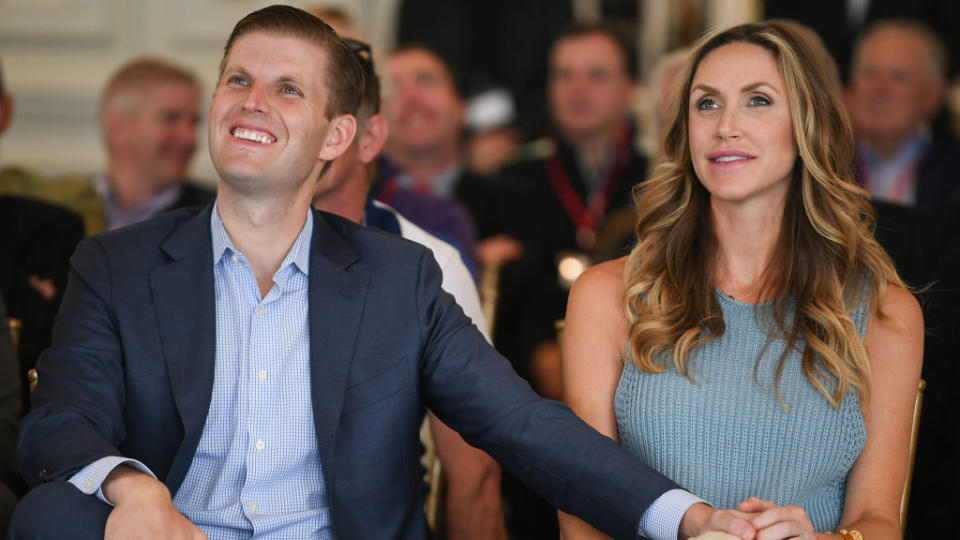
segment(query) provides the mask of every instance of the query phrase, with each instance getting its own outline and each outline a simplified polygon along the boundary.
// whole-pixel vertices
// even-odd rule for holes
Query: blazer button
[[[48,470],[44,468],[41,468],[38,474],[38,478],[42,481],[46,482],[48,477]]]

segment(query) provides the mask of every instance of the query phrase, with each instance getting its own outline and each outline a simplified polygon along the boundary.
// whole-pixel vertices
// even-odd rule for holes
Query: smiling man
[[[872,26],[857,45],[853,59],[847,102],[857,139],[857,163],[860,180],[875,199],[903,206],[920,208],[927,215],[942,216],[951,196],[960,195],[960,142],[953,136],[934,136],[931,124],[943,105],[946,87],[947,53],[943,43],[933,30],[918,22],[902,20],[881,21]]]
[[[270,6],[244,17],[230,36],[210,112],[210,152],[220,176],[217,201],[202,210],[185,210],[86,240],[77,250],[54,341],[40,362],[34,410],[23,423],[18,446],[21,470],[34,489],[18,506],[12,538],[426,538],[417,431],[424,406],[562,508],[619,537],[676,538],[715,528],[733,529],[749,540],[755,532],[733,512],[715,511],[643,465],[609,439],[588,428],[563,405],[537,398],[490,346],[449,295],[441,291],[441,274],[427,248],[310,208],[316,183],[329,164],[349,147],[357,131],[356,113],[363,84],[362,69],[350,49],[321,20],[290,6]]]

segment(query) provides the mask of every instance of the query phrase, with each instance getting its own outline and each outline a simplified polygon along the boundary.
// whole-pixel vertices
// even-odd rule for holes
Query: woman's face
[[[699,180],[710,193],[714,203],[725,202],[737,204],[778,204],[785,200],[790,176],[797,154],[785,84],[780,74],[773,54],[760,46],[743,42],[738,42],[718,47],[702,59],[694,76],[689,97],[689,142],[693,166]]]

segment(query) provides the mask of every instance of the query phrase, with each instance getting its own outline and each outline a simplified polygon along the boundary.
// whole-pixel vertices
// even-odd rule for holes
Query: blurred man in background
[[[502,314],[497,327],[519,329],[502,349],[507,358],[531,360],[517,369],[531,378],[541,395],[559,397],[559,363],[552,322],[564,317],[567,289],[558,282],[558,255],[592,256],[595,263],[617,255],[617,247],[607,246],[605,235],[610,216],[629,205],[631,188],[646,177],[647,160],[634,149],[635,131],[629,116],[635,88],[635,70],[632,52],[614,32],[602,26],[576,27],[560,35],[551,52],[547,95],[554,129],[549,137],[536,143],[540,155],[509,167],[502,173],[518,204],[511,213],[509,231],[521,240],[525,253],[516,266],[505,268]]]
[[[587,265],[621,255],[622,238],[632,236],[633,217],[629,209],[631,188],[646,177],[647,160],[634,149],[635,131],[630,116],[634,95],[636,70],[632,51],[614,31],[604,26],[580,26],[562,33],[550,50],[547,95],[553,129],[549,136],[520,151],[532,157],[505,168],[501,176],[511,195],[505,198],[506,231],[522,243],[522,257],[503,267],[497,319],[494,334],[497,347],[544,397],[561,398],[561,375],[554,322],[564,317],[569,286]],[[514,512],[508,525],[521,538],[557,538],[556,515],[547,504],[508,475],[504,476],[504,494]]]
[[[935,33],[920,23],[901,20],[879,22],[867,32],[854,53],[847,101],[858,142],[857,160],[861,180],[874,198],[902,205],[919,207],[934,215],[942,214],[943,206],[960,186],[960,142],[951,136],[933,137],[929,124],[943,106],[947,60],[945,49]]]
[[[169,62],[153,58],[140,58],[127,63],[112,75],[101,96],[100,121],[107,152],[107,162],[104,170],[94,175],[69,175],[47,181],[4,182],[0,188],[4,192],[39,198],[72,209],[83,216],[88,235],[138,222],[170,209],[207,204],[213,197],[213,192],[194,185],[187,179],[187,170],[196,150],[199,117],[199,82],[191,72]]]
[[[478,328],[487,336],[486,324],[474,282],[456,249],[412,223],[392,208],[368,197],[371,183],[376,173],[377,158],[388,137],[387,121],[380,113],[380,86],[368,48],[359,41],[346,40],[355,49],[364,69],[364,89],[357,115],[357,133],[349,148],[333,162],[317,183],[313,203],[315,208],[340,215],[354,221],[399,235],[430,248],[442,272],[442,288],[451,294]],[[445,537],[451,540],[477,539],[489,540],[506,539],[500,491],[500,469],[496,462],[485,453],[468,445],[459,434],[441,422],[432,412],[428,412],[430,426],[437,455],[441,461],[446,481]]]
[[[948,529],[951,509],[956,505],[957,496],[939,494],[938,486],[958,482],[957,450],[958,436],[954,412],[956,406],[954,393],[957,279],[957,202],[960,195],[960,141],[948,133],[935,133],[930,124],[942,109],[948,60],[943,44],[933,31],[919,22],[894,19],[878,22],[868,30],[854,52],[847,101],[857,140],[857,164],[860,180],[872,195],[877,218],[876,236],[895,262],[902,277],[913,286],[929,288],[923,291],[924,320],[928,332],[925,344],[923,376],[927,382],[920,427],[906,537],[926,537]]]

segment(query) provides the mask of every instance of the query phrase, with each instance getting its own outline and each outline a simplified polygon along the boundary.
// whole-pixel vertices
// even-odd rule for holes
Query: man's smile
[[[277,139],[273,135],[267,132],[255,129],[243,127],[235,127],[230,132],[234,138],[246,140],[264,144],[273,144]]]

